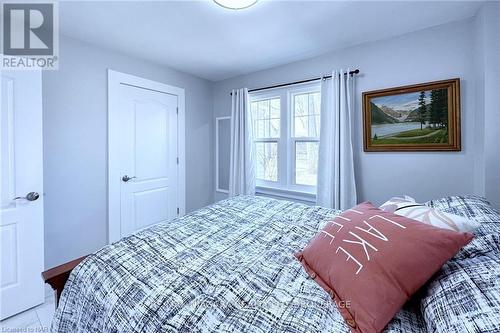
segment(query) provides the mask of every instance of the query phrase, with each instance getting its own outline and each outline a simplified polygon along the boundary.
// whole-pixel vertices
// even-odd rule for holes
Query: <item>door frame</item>
[[[119,142],[119,133],[118,131],[120,111],[118,107],[118,99],[120,96],[120,85],[123,84],[153,91],[176,95],[178,100],[178,111],[177,124],[178,128],[177,137],[177,148],[179,161],[177,171],[177,204],[179,208],[179,216],[185,215],[185,90],[181,88],[108,69],[108,242],[111,243],[119,240],[121,236],[121,204],[120,200],[121,172],[119,162],[119,157],[117,154]]]

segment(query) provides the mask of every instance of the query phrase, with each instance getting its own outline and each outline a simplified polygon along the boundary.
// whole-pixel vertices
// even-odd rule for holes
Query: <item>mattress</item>
[[[313,236],[334,216],[341,212],[325,208],[260,197],[242,196],[214,204],[177,219],[150,227],[105,247],[88,257],[73,270],[63,292],[52,325],[52,332],[330,332],[341,333],[350,331],[329,296],[306,274],[293,254],[304,247]],[[385,332],[472,332],[500,332],[500,288],[499,241],[496,229],[497,223],[483,224],[490,229],[480,231],[479,236],[453,259],[414,297],[410,300],[388,325]],[[475,218],[486,218],[474,209],[459,211],[464,198],[457,197],[449,201],[435,201],[428,204]],[[480,199],[471,198],[478,201],[474,208],[482,208]],[[481,273],[489,275],[482,284]],[[493,209],[491,219],[497,218]]]

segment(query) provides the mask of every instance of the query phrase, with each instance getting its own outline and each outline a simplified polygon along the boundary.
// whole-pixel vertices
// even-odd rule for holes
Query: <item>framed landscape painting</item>
[[[453,79],[367,92],[363,92],[364,126],[364,150],[368,152],[387,151],[461,151],[460,114],[460,79]]]

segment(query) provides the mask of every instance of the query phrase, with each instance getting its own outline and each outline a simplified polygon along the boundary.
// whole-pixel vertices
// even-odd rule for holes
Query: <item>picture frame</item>
[[[364,152],[438,151],[461,151],[460,92],[460,78],[453,79],[430,82],[372,91],[363,92]]]

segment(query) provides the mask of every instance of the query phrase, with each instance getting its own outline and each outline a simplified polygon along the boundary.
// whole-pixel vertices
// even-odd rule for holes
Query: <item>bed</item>
[[[349,328],[342,318],[329,297],[305,272],[292,254],[305,246],[327,221],[340,212],[321,207],[259,197],[241,196],[206,207],[175,220],[148,228],[105,247],[83,259],[68,275],[52,325],[52,332],[340,332],[349,332]],[[450,212],[467,216],[482,222],[476,238],[443,267],[405,306],[388,325],[385,332],[500,332],[500,214],[480,197],[450,197],[429,202],[428,205]]]

